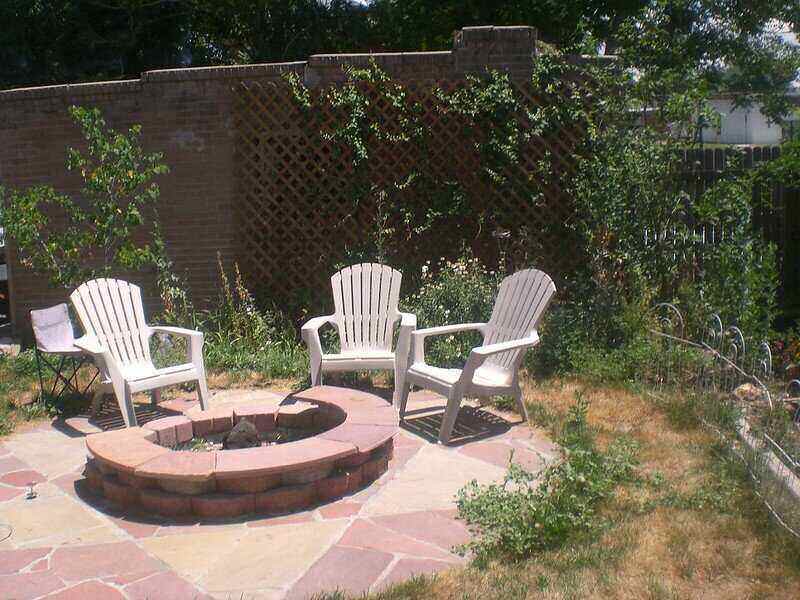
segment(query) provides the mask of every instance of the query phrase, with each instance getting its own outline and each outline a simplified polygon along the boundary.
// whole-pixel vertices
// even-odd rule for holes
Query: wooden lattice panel
[[[497,187],[483,175],[474,132],[461,119],[442,110],[441,102],[431,91],[433,84],[410,85],[405,88],[427,130],[426,143],[372,143],[370,158],[355,171],[350,153],[320,133],[332,131],[341,116],[324,110],[305,111],[296,105],[286,82],[243,82],[235,87],[236,106],[235,113],[240,244],[239,262],[250,287],[260,294],[280,302],[301,300],[306,306],[329,302],[329,276],[338,265],[374,258],[365,251],[376,231],[376,197],[368,188],[386,190],[390,204],[408,207],[413,214],[424,215],[428,209],[458,200],[468,205],[457,217],[441,217],[433,227],[422,230],[399,220],[392,221],[391,263],[400,268],[457,256],[465,245],[490,264],[496,263],[501,245],[516,268],[532,265],[552,273],[556,279],[574,265],[575,251],[564,226],[572,217],[572,204],[552,178],[536,178],[536,161],[548,160],[555,172],[568,173],[575,167],[568,157],[582,133],[578,126],[547,139],[533,138],[525,146],[518,162],[506,169],[507,184]],[[400,132],[397,115],[373,89],[364,88],[372,101],[370,109],[387,131]],[[528,84],[514,84],[528,102],[541,102]],[[491,234],[499,228],[512,232],[508,241],[500,242]],[[401,189],[396,184],[416,172],[416,183]],[[448,81],[435,83],[444,91],[452,91],[459,83]],[[426,182],[434,181],[438,196],[432,196]],[[518,120],[527,127],[524,114]]]

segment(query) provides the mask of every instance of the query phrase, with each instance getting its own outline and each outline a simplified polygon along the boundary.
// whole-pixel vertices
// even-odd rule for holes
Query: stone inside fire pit
[[[345,388],[319,386],[294,395],[281,404],[255,404],[213,407],[207,411],[191,410],[182,415],[158,419],[143,426],[92,435],[86,439],[90,455],[85,470],[87,483],[114,503],[163,515],[194,515],[202,517],[230,517],[253,513],[277,514],[295,511],[351,493],[369,484],[387,470],[398,425],[397,412],[386,401],[373,395]],[[239,444],[254,444],[250,447],[233,448]]]

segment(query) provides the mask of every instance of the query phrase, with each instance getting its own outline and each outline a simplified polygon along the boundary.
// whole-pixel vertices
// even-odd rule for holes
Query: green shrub
[[[404,309],[417,315],[418,327],[422,328],[461,323],[486,322],[490,318],[494,299],[501,276],[499,272],[488,270],[478,259],[467,254],[461,258],[433,266],[429,263],[423,266],[419,289],[403,301]],[[463,366],[471,349],[481,343],[481,335],[475,332],[430,338],[426,350],[426,361],[437,366]]]
[[[475,480],[460,491],[458,499],[459,514],[471,527],[478,536],[464,547],[473,552],[479,565],[491,559],[524,559],[538,552],[559,547],[573,537],[595,531],[604,522],[598,512],[602,502],[610,496],[619,483],[631,478],[635,468],[635,447],[622,437],[603,452],[595,446],[586,418],[588,404],[579,394],[576,403],[570,410],[558,440],[565,452],[560,461],[547,467],[539,477],[512,463],[502,484],[479,485]]]

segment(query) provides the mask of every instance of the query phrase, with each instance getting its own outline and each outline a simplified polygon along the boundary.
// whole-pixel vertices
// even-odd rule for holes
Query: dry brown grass
[[[741,479],[729,473],[713,451],[715,439],[702,428],[669,416],[669,411],[651,399],[623,388],[586,386],[577,381],[557,381],[538,386],[528,381],[525,387],[526,397],[533,404],[534,414],[543,415],[538,406],[562,415],[575,401],[575,393],[581,391],[591,400],[588,421],[596,431],[600,446],[624,434],[639,444],[640,475],[643,483],[627,485],[602,510],[608,524],[601,534],[572,542],[560,550],[544,553],[519,564],[495,563],[482,570],[474,567],[451,571],[432,579],[419,579],[375,596],[375,600],[410,598],[445,600],[527,598],[558,599],[640,599],[665,600],[689,598],[717,599],[800,598],[800,547],[778,533]]]

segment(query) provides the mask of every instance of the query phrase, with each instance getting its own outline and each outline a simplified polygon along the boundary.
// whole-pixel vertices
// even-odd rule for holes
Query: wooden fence
[[[780,274],[780,303],[789,318],[797,318],[800,314],[800,190],[779,185],[768,188],[757,186],[754,190],[754,202],[756,206],[755,224],[763,233],[765,239],[776,245]],[[708,149],[686,152],[684,158],[687,168],[684,174],[690,193],[701,194],[729,168],[753,168],[764,162],[776,159],[780,154],[780,146],[753,146],[744,148],[740,166],[732,161],[732,151],[721,148]]]

